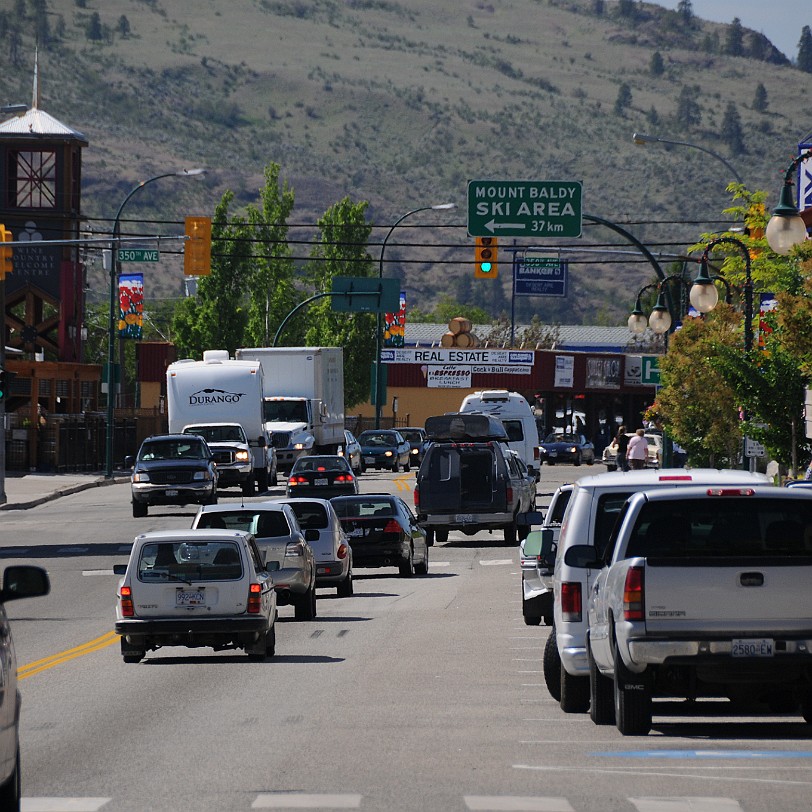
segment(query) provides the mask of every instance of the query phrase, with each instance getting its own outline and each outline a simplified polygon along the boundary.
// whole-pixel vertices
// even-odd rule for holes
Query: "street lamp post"
[[[375,384],[374,394],[375,406],[375,429],[380,428],[382,405],[380,401],[381,355],[382,333],[382,314],[378,310],[376,324]],[[382,243],[379,261],[379,279],[383,279],[383,270],[384,252],[388,241],[395,228],[407,218],[417,213],[430,210],[449,210],[457,207],[453,202],[420,207],[409,211],[400,217],[389,229]]]
[[[682,146],[694,148],[712,156],[724,164],[731,173],[738,183],[743,183],[742,178],[729,162],[723,157],[717,153],[700,145],[689,142],[667,139],[636,132],[633,135],[633,142],[638,145],[644,145],[648,143],[659,143],[678,146]]]
[[[114,379],[115,355],[115,341],[117,333],[116,302],[116,278],[120,271],[120,263],[118,259],[118,247],[120,239],[120,221],[124,207],[134,194],[146,185],[168,177],[190,177],[204,175],[207,170],[200,168],[186,169],[163,173],[149,178],[137,184],[126,196],[120,205],[115,216],[111,246],[109,306],[107,376],[106,451],[106,478],[113,478],[113,449],[115,388]]]
[[[812,149],[795,158],[786,170],[778,204],[774,210],[765,230],[765,236],[771,249],[780,255],[788,255],[792,247],[802,242],[806,237],[807,226],[798,209],[793,199],[792,188],[794,184],[793,174],[799,165],[806,160],[812,157]]]

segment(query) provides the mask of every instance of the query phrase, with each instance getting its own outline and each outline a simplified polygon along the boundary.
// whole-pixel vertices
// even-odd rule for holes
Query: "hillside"
[[[212,171],[203,183],[154,184],[127,205],[127,218],[178,221],[187,213],[210,213],[226,188],[234,191],[239,205],[256,200],[266,163],[277,162],[297,195],[291,239],[307,241],[324,209],[344,196],[369,201],[376,259],[387,228],[407,210],[453,200],[459,209],[412,218],[395,232],[386,249],[386,275],[401,275],[411,303],[428,310],[443,293],[497,310],[509,308],[507,278],[474,286],[472,239],[466,236],[466,185],[469,178],[582,180],[585,211],[621,223],[655,250],[678,251],[720,226],[730,177],[722,163],[697,149],[633,145],[631,132],[642,131],[697,144],[726,157],[752,189],[766,189],[774,204],[783,173],[812,120],[808,78],[758,34],[743,32],[748,57],[720,55],[729,28],[695,19],[689,25],[658,5],[632,3],[632,16],[620,16],[621,4],[591,0],[514,0],[507,2],[432,0],[251,0],[246,2],[163,0],[46,0],[48,40],[40,49],[41,107],[90,139],[84,155],[83,208],[94,231],[109,230],[118,204],[138,180],[181,166],[208,166]],[[571,253],[572,283],[568,300],[524,300],[519,310],[564,323],[621,321],[651,270],[637,255]],[[7,18],[0,49],[2,98],[9,102],[31,98],[35,26],[29,1],[27,19]],[[182,288],[176,264],[156,269],[147,283],[147,296],[177,296]],[[745,151],[732,156],[719,134],[729,101],[740,117]],[[588,225],[582,239],[565,243],[630,248],[607,230]],[[687,129],[677,124],[677,108],[686,87],[692,90],[699,121]],[[91,297],[106,295],[99,261],[90,270]],[[766,89],[767,111],[753,109],[758,84]],[[622,85],[630,92],[622,111],[614,110]],[[662,55],[662,74],[652,76],[653,53]],[[18,48],[9,47],[14,29],[20,33]],[[296,245],[296,256],[307,257],[308,245]]]

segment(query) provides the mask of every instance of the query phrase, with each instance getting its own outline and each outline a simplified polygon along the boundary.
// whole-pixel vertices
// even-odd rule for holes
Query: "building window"
[[[22,150],[10,153],[9,179],[10,203],[12,207],[31,209],[53,209],[56,205],[56,151],[44,151]]]

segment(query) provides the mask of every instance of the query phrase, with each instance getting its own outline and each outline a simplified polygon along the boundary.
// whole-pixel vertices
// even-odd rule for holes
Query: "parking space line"
[[[574,812],[573,808],[565,798],[555,797],[486,796],[464,796],[464,800],[468,809],[472,812]]]
[[[292,793],[262,793],[257,796],[252,804],[251,809],[354,809],[360,807],[362,796],[358,794],[314,794]]]
[[[21,812],[96,812],[112,800],[112,798],[90,797],[22,797],[21,802]]]

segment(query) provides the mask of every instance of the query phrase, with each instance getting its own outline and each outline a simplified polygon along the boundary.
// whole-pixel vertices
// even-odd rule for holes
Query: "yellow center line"
[[[394,481],[398,490],[411,490],[411,486],[408,480],[412,478],[413,475],[405,475],[400,477],[396,477]]]
[[[21,680],[51,668],[55,666],[84,655],[107,647],[114,643],[119,637],[115,632],[109,632],[104,635],[75,647],[19,667],[18,672],[18,679]]]

